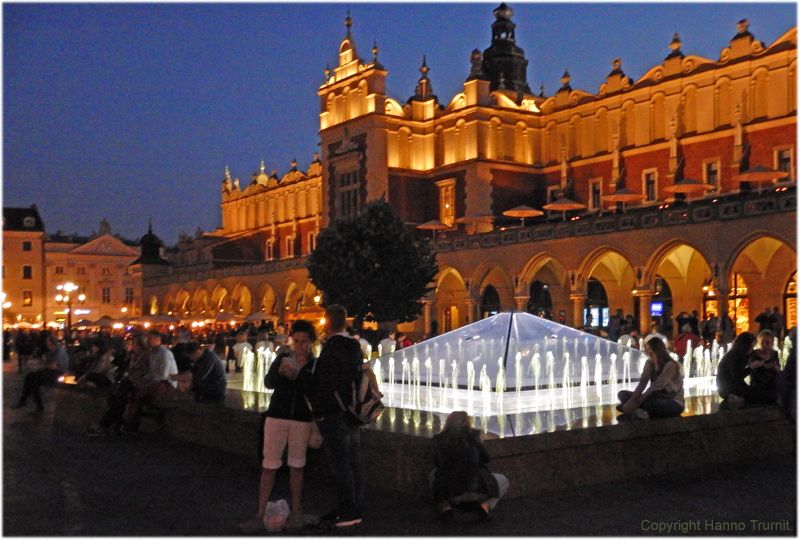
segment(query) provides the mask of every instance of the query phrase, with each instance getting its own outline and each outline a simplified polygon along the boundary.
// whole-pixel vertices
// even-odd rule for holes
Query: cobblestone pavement
[[[12,536],[243,536],[235,526],[254,515],[260,471],[257,460],[149,435],[92,438],[70,432],[53,422],[52,390],[45,393],[45,412],[36,413],[32,404],[20,411],[12,408],[20,393],[22,377],[6,362],[3,375],[3,535]],[[436,521],[432,501],[367,487],[363,524],[333,531],[304,530],[295,534],[353,536],[513,536],[585,536],[602,535],[631,536],[658,533],[656,528],[672,526],[668,534],[681,534],[680,526],[692,534],[744,535],[796,535],[797,500],[796,456],[791,455],[775,457],[755,456],[741,464],[656,475],[628,483],[614,482],[587,488],[502,500],[489,523],[479,523],[470,515],[459,516],[449,525]],[[328,491],[320,469],[308,470],[305,502],[307,514],[327,511]],[[277,488],[284,498],[288,493],[286,474],[280,473]],[[744,529],[731,532],[731,522]]]

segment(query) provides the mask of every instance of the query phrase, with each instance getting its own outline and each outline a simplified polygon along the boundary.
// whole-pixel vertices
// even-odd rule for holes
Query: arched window
[[[398,132],[397,138],[398,156],[398,166],[401,168],[410,168],[411,164],[411,134],[409,130],[405,128],[401,128]]]
[[[608,130],[607,109],[601,109],[597,114],[595,118],[595,153],[609,152],[609,135]]]
[[[731,125],[732,121],[731,94],[731,89],[730,80],[726,78],[721,80],[717,85],[715,91],[715,126],[718,127]]]
[[[685,90],[681,98],[680,110],[681,114],[680,119],[682,130],[680,134],[693,133],[697,131],[696,96],[696,88],[693,86],[689,86]]]
[[[444,163],[444,156],[445,152],[444,147],[444,133],[443,129],[440,125],[436,130],[434,136],[434,167],[441,167]]]
[[[752,110],[752,119],[756,119],[763,118],[768,116],[767,100],[768,84],[768,73],[765,69],[756,73],[751,81],[752,100],[751,98]]]
[[[671,338],[673,333],[672,310],[672,297],[671,290],[666,280],[660,276],[657,276],[655,282],[655,293],[652,298],[652,301],[656,306],[651,305],[651,316],[654,311],[653,307],[658,308],[657,303],[661,304],[660,309],[662,314],[654,316],[652,322],[656,325],[655,330]]]
[[[454,140],[455,150],[455,156],[456,162],[464,161],[466,158],[466,122],[462,119],[456,123]]]
[[[547,284],[537,280],[531,283],[529,291],[529,298],[527,306],[527,312],[540,317],[552,320],[552,312],[553,308],[551,294]]]
[[[584,324],[586,324],[588,319],[587,315],[592,314],[592,327],[608,326],[609,310],[607,295],[604,287],[600,281],[595,278],[589,278],[587,285],[587,296],[585,302],[583,317]]]
[[[743,332],[749,331],[749,313],[748,290],[747,284],[741,275],[737,273],[733,275],[732,285],[729,293],[728,302],[728,315],[734,323],[735,332],[737,335]]]
[[[635,146],[635,131],[636,127],[635,123],[634,102],[630,100],[623,105],[622,112],[622,116],[620,128],[620,148],[624,148],[630,146]]]
[[[486,318],[490,316],[498,314],[501,310],[500,297],[495,287],[490,284],[484,290],[481,301],[481,318]]]
[[[577,115],[571,119],[569,126],[568,141],[569,148],[568,149],[568,154],[569,158],[574,158],[582,156],[581,141],[581,117]]]
[[[788,281],[785,289],[784,300],[785,329],[791,329],[797,325],[797,290],[796,286],[797,278],[797,272],[795,272]]]
[[[660,93],[652,98],[650,106],[650,114],[651,122],[650,122],[652,130],[651,135],[651,141],[666,139],[665,122],[664,95]]]

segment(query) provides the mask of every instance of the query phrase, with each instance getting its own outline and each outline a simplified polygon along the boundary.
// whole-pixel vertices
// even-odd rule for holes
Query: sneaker
[[[85,435],[92,437],[107,437],[108,433],[107,429],[99,426],[95,427],[89,426],[85,431]]]
[[[362,523],[362,518],[354,518],[350,519],[344,518],[340,518],[335,521],[335,527],[346,527]]]
[[[636,419],[646,420],[649,419],[649,414],[647,411],[640,408],[638,408],[633,411],[632,412],[632,417]]]

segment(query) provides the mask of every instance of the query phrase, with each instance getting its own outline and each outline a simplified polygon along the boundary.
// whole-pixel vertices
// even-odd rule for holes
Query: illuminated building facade
[[[386,71],[374,47],[369,63],[358,57],[348,15],[336,65],[320,88],[320,155],[303,175],[295,169],[280,180],[261,171],[243,192],[226,172],[222,193],[223,228],[187,241],[170,258],[174,267],[144,275],[144,293],[151,311],[174,311],[190,315],[227,309],[243,315],[260,309],[290,319],[313,307],[315,292],[302,265],[320,228],[343,216],[358,213],[365,203],[384,196],[409,227],[436,219],[450,227],[436,236],[440,270],[435,290],[425,301],[424,317],[404,329],[420,336],[435,318],[445,331],[502,310],[521,309],[581,326],[587,311],[597,313],[596,323],[619,309],[636,316],[642,331],[649,331],[659,309],[665,323],[682,311],[731,312],[739,331],[746,330],[763,307],[780,306],[789,326],[796,323],[796,27],[765,48],[749,31],[747,21],[740,21],[730,42],[715,61],[684,53],[677,33],[665,48],[669,55],[635,81],[626,76],[619,58],[595,93],[572,88],[566,71],[554,96],[532,93],[527,81],[527,59],[517,44],[512,10],[503,3],[494,12],[491,46],[471,52],[464,90],[445,103],[438,101],[425,59],[414,95],[404,104],[386,96]],[[519,226],[519,220],[504,218],[503,213],[522,204],[539,209],[565,198],[582,207],[577,211],[557,206]],[[781,172],[765,183],[741,182],[737,175],[758,165]]]
[[[58,286],[71,283],[78,287],[73,298],[81,294],[85,296],[84,302],[73,301],[73,324],[82,319],[94,321],[102,317],[117,318],[132,314],[135,305],[136,285],[128,267],[139,255],[139,250],[135,243],[112,235],[108,221],[101,222],[99,232],[91,236],[64,235],[60,231],[49,235],[36,207],[30,208],[4,208],[3,253],[3,292],[6,296],[4,302],[11,303],[4,310],[4,325],[42,328],[54,324],[62,325],[67,321],[66,306],[57,302]]]

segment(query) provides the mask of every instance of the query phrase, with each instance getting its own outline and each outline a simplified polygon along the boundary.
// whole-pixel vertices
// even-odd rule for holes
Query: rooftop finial
[[[347,29],[347,37],[350,37],[351,33],[352,20],[350,16],[350,12],[348,8],[347,12],[347,16],[345,20],[345,25]]]
[[[260,170],[261,174],[263,174],[265,170],[265,166],[263,158],[261,161]]]
[[[226,180],[230,180],[230,175],[229,168],[226,164],[225,169],[225,178]]]
[[[148,234],[153,234],[152,225],[152,217],[150,217],[149,220]]]
[[[679,36],[677,32],[675,32],[673,36],[672,42],[669,44],[669,48],[674,51],[679,50],[681,46],[681,42]]]
[[[377,45],[377,41],[375,38],[374,43],[372,50],[373,58],[373,63],[377,63],[378,49]]]

